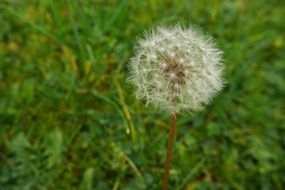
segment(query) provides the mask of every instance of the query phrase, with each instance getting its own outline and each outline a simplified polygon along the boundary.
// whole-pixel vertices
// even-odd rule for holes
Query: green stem
[[[173,147],[175,136],[175,132],[176,118],[175,113],[171,113],[170,118],[170,123],[169,136],[167,148],[167,154],[165,163],[164,167],[163,184],[162,190],[166,190],[168,189],[169,173],[172,157]]]

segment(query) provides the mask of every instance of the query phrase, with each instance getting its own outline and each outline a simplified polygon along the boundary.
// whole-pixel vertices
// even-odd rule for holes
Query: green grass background
[[[177,132],[173,163],[170,173],[170,190],[202,190],[206,189],[221,190],[281,190],[285,188],[285,23],[285,4],[283,0],[152,0],[0,0],[0,190],[7,190],[153,190],[160,189],[161,185],[168,133],[168,114],[145,106],[144,102],[135,100],[133,87],[126,83],[128,61],[133,54],[137,39],[147,30],[159,24],[173,25],[178,22],[185,25],[195,24],[214,37],[224,53],[226,87],[203,112],[178,117]]]

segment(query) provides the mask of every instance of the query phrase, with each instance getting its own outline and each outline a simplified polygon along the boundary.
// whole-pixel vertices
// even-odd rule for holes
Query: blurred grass
[[[160,189],[167,136],[168,115],[146,107],[143,102],[135,100],[133,93],[134,89],[125,82],[127,71],[126,66],[136,44],[137,36],[142,36],[143,31],[159,24],[196,24],[216,38],[220,47],[225,51],[226,77],[228,84],[224,90],[203,113],[179,117],[177,138],[171,174],[171,189],[193,190],[198,189],[242,189],[282,190],[285,185],[285,139],[285,61],[284,32],[285,2],[281,0],[258,0],[254,1],[236,0],[193,1],[181,0],[121,1],[109,0],[59,1],[13,0],[0,0],[0,7],[0,140],[0,189],[7,190],[58,189],[107,190]]]

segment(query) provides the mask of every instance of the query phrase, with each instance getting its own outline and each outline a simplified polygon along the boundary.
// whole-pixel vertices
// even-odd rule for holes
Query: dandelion
[[[178,25],[171,28],[159,27],[146,34],[144,39],[141,39],[136,49],[136,53],[129,64],[130,74],[129,81],[136,86],[136,94],[137,98],[146,100],[147,104],[150,104],[157,108],[170,112],[170,134],[168,144],[164,176],[163,189],[167,189],[170,162],[175,133],[176,113],[183,113],[200,111],[210,102],[214,95],[222,89],[224,82],[222,76],[223,72],[222,53],[216,46],[212,38],[206,36],[191,27],[185,30]]]

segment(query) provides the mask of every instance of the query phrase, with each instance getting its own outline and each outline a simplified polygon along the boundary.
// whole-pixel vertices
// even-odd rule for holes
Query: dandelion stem
[[[162,190],[166,190],[168,189],[169,173],[172,157],[173,147],[175,136],[175,128],[176,118],[175,113],[171,113],[170,118],[170,123],[169,136],[167,148],[167,154],[165,163],[164,167],[163,184]]]

